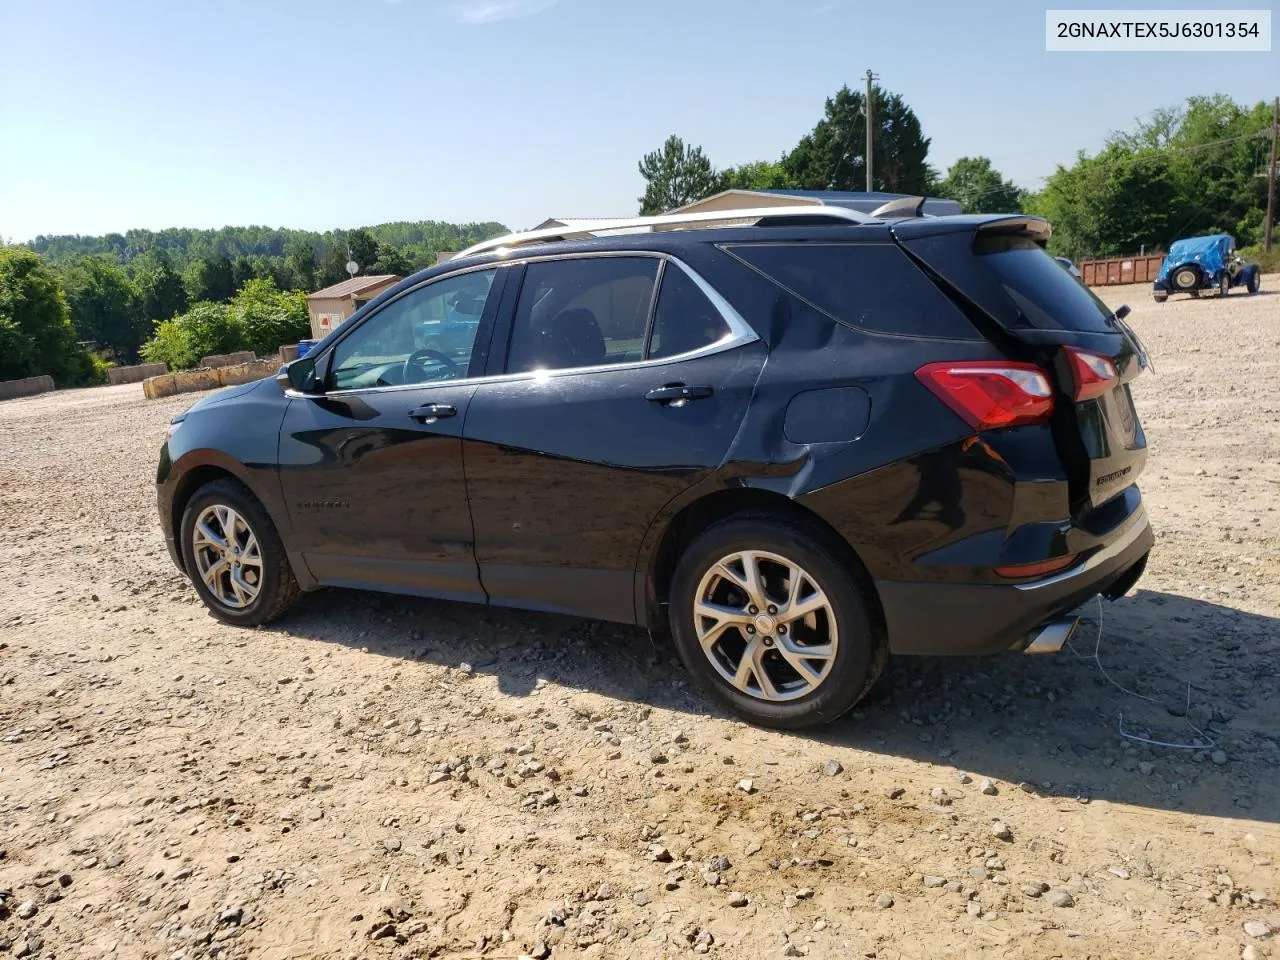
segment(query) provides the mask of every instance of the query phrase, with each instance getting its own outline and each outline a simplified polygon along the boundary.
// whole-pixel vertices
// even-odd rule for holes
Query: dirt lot
[[[671,650],[640,631],[556,617],[340,591],[317,593],[276,628],[242,632],[211,621],[166,556],[154,514],[154,461],[168,418],[195,398],[144,401],[136,384],[0,403],[0,953],[46,957],[507,957],[668,957],[695,952],[730,958],[1280,957],[1280,842],[1280,293],[1280,275],[1265,278],[1263,296],[1153,304],[1145,288],[1105,291],[1108,300],[1129,302],[1158,369],[1135,386],[1152,453],[1143,483],[1160,541],[1138,592],[1103,609],[1101,657],[1113,679],[1159,702],[1124,694],[1098,672],[1092,627],[1073,657],[895,661],[870,703],[837,726],[810,737],[766,732],[726,719],[686,682]],[[1203,751],[1151,747],[1119,735],[1166,741],[1213,740]]]

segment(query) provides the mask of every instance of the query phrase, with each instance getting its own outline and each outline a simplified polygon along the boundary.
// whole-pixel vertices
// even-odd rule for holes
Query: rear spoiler
[[[1013,214],[999,215],[964,215],[907,219],[891,224],[891,230],[899,242],[946,234],[967,233],[977,236],[1024,236],[1042,245],[1046,243],[1052,231],[1048,221],[1036,216]]]

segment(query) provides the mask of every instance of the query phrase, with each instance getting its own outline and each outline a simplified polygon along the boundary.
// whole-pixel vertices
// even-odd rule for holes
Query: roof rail
[[[470,256],[500,248],[509,248],[531,244],[584,239],[612,234],[659,232],[709,227],[795,225],[825,222],[855,224],[880,222],[875,217],[844,208],[812,205],[781,206],[639,217],[626,219],[569,221],[563,226],[515,233],[481,242],[461,251],[454,259]]]

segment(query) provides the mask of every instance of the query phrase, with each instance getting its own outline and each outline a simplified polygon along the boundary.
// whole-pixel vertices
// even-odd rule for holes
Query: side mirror
[[[1122,321],[1130,314],[1131,308],[1127,305],[1121,305],[1114,311],[1114,315],[1117,320]]]
[[[319,394],[323,392],[320,386],[317,375],[315,358],[311,356],[305,356],[297,359],[281,367],[276,376],[277,382],[285,389],[291,389],[304,394]]]

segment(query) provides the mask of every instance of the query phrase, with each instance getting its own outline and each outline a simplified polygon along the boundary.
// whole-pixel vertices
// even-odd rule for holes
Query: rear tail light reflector
[[[1030,578],[1044,576],[1064,570],[1075,564],[1078,555],[1073,554],[1044,561],[1022,564],[1014,564],[995,567],[995,571],[999,576],[1009,578]]]
[[[1052,386],[1046,373],[1034,364],[1013,362],[965,361],[929,363],[916,371],[916,378],[974,429],[980,431],[1047,422],[1053,410]]]

